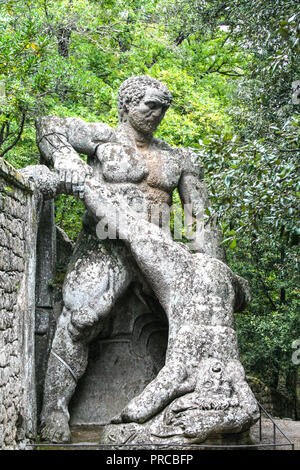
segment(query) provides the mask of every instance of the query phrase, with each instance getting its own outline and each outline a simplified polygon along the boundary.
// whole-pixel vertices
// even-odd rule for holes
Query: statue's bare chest
[[[101,165],[101,172],[104,180],[110,183],[137,183],[135,184],[145,183],[151,187],[160,189],[168,192],[172,190],[177,186],[180,175],[180,171],[179,164],[173,152],[154,148],[146,152],[140,152],[134,147],[127,145],[115,143],[108,143],[98,147],[98,159]]]

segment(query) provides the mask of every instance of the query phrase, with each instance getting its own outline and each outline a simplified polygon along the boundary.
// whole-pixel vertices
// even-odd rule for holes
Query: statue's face
[[[158,90],[153,88],[148,88],[145,95],[137,105],[128,105],[127,121],[133,128],[140,132],[144,134],[151,135],[157,128],[161,122],[165,114],[167,107],[164,102],[164,97],[162,93]]]

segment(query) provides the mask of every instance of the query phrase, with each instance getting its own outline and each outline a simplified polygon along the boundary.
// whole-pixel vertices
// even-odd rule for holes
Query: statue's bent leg
[[[131,272],[125,247],[117,244],[105,247],[95,240],[78,246],[70,265],[63,291],[64,308],[58,322],[49,359],[45,382],[44,399],[41,422],[42,426],[42,438],[49,441],[58,442],[66,442],[70,440],[69,419],[68,405],[76,387],[78,381],[85,371],[88,360],[88,345],[99,333],[116,300],[123,294],[131,281]]]
[[[68,442],[70,438],[68,404],[75,390],[76,386],[78,380],[85,370],[87,364],[88,346],[86,342],[80,341],[74,341],[68,330],[68,325],[70,322],[71,312],[64,308],[58,323],[49,359],[45,381],[44,398],[43,408],[41,421],[42,427],[42,438],[48,441],[57,442]]]

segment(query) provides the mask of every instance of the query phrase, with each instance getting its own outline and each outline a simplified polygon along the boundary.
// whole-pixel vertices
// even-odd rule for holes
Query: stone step
[[[71,431],[72,439],[70,444],[59,444],[41,443],[37,448],[37,450],[99,450],[99,446],[97,444],[99,443],[103,427],[104,426],[72,426]]]
[[[113,446],[101,445],[101,437],[105,426],[77,426],[79,425],[71,427],[72,440],[70,444],[58,444],[42,443],[35,449],[40,450],[115,450],[141,450],[146,449],[151,450],[155,449],[166,450],[197,450],[197,447],[176,447],[176,445],[164,446],[134,446],[130,447],[126,446]],[[203,444],[212,448],[216,445],[224,445],[222,446],[253,444],[250,438],[249,431],[243,433],[222,435],[211,438],[202,443]]]

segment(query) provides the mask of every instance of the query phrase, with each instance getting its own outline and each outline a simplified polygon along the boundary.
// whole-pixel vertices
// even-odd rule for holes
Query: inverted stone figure
[[[141,218],[124,203],[120,207],[119,218],[114,217],[114,208],[109,190],[92,180],[86,180],[85,202],[91,211],[100,218],[104,215],[111,226],[115,225],[119,235],[129,247],[132,254],[167,314],[169,325],[169,339],[165,365],[151,383],[125,407],[121,414],[112,420],[113,425],[105,427],[104,441],[109,444],[129,442],[135,444],[165,442],[176,444],[200,442],[215,434],[238,433],[247,430],[258,418],[259,412],[256,400],[245,379],[245,373],[239,360],[237,338],[234,329],[233,313],[242,310],[250,301],[250,291],[246,281],[232,272],[226,264],[219,260],[202,253],[192,253],[181,244],[175,242],[156,226]]]
[[[236,402],[243,411],[243,418],[227,417],[227,429],[242,429],[257,418],[254,398],[243,377],[243,370],[238,360],[236,337],[232,326],[232,312],[246,302],[245,283],[233,274],[223,262],[224,258],[218,230],[211,225],[198,224],[196,236],[190,246],[198,255],[192,255],[179,244],[172,241],[169,231],[161,222],[171,206],[173,189],[178,188],[182,203],[191,209],[190,218],[200,220],[209,203],[201,163],[190,150],[172,147],[153,136],[172,101],[170,93],[162,83],[148,76],[127,79],[119,89],[118,103],[120,123],[115,130],[102,123],[89,123],[77,118],[42,117],[36,121],[38,147],[43,157],[55,169],[54,173],[42,166],[25,170],[47,194],[66,193],[82,198],[86,206],[82,229],[69,266],[63,289],[63,310],[58,322],[46,374],[42,415],[42,439],[55,442],[69,442],[70,436],[68,406],[77,384],[87,367],[89,344],[101,331],[116,302],[133,284],[138,285],[141,294],[156,295],[169,318],[169,341],[166,365],[156,378],[114,421],[119,422],[151,423],[146,433],[152,432],[155,426],[162,427],[160,420],[163,414],[163,426],[170,422],[177,424],[182,408],[200,413],[208,406],[209,393],[204,394],[205,382],[200,363],[208,376],[213,367],[216,375],[213,379],[212,395],[225,392],[216,408],[221,423],[219,409],[229,408],[231,414]],[[134,240],[128,238],[128,234],[115,227],[121,238],[99,240],[96,234],[96,226],[99,220],[98,205],[105,202],[106,194],[113,208],[118,208],[121,200],[141,225],[141,235]],[[203,417],[198,419],[197,441],[217,429],[218,424],[211,430]],[[157,220],[156,233],[148,217],[160,206],[164,213]],[[168,262],[171,251],[179,262],[178,269],[174,265],[173,279],[168,270],[173,268]],[[78,152],[88,155],[88,165],[79,157]],[[190,272],[196,269],[198,278],[194,283]],[[103,211],[102,216],[109,218],[112,212]],[[192,298],[194,313],[188,314],[191,309],[190,298]],[[181,314],[183,330],[178,329]],[[234,383],[241,385],[239,392],[234,387]],[[136,430],[142,440],[146,436]],[[196,400],[201,400],[202,405],[197,407]],[[150,229],[148,240],[144,232]],[[174,281],[180,283],[174,291]],[[158,422],[152,417],[158,412]],[[190,420],[186,411],[184,420]],[[248,408],[241,401],[250,403]],[[110,228],[115,224],[111,219]],[[166,262],[161,262],[165,254]]]

